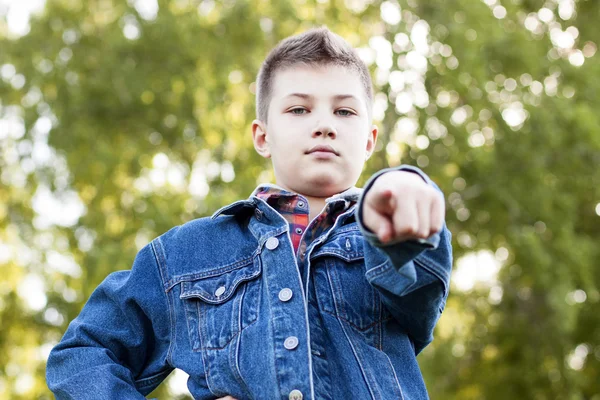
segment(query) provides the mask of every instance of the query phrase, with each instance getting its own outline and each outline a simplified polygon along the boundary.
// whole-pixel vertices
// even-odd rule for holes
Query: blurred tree
[[[512,1],[486,0],[419,1],[234,1],[48,0],[42,13],[33,17],[29,33],[17,36],[8,29],[9,14],[0,7],[0,209],[0,353],[5,355],[0,371],[0,396],[18,399],[51,398],[44,381],[44,359],[97,285],[111,271],[129,268],[138,249],[173,226],[210,213],[226,203],[248,196],[258,182],[272,179],[269,167],[253,150],[249,127],[254,115],[254,77],[267,51],[282,38],[323,23],[355,45],[372,70],[377,90],[374,115],[382,130],[377,152],[360,182],[378,169],[403,162],[420,166],[445,190],[448,207],[448,224],[454,235],[456,266],[452,290],[433,343],[419,357],[432,399],[490,399],[521,398],[600,399],[600,273],[597,267],[600,205],[600,122],[598,32],[599,3],[585,0]],[[152,396],[161,398],[186,397],[163,384]]]

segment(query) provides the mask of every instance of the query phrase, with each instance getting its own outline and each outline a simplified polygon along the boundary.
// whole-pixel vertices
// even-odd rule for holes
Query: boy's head
[[[371,124],[373,89],[368,69],[350,45],[340,37],[325,28],[318,28],[284,39],[270,52],[260,69],[257,81],[257,118],[252,125],[255,148],[263,157],[272,158],[277,184],[285,188],[307,196],[327,197],[340,192],[356,184],[365,161],[372,153],[377,135],[377,128]]]
[[[366,65],[358,56],[354,49],[340,36],[323,27],[310,30],[298,35],[289,37],[280,42],[269,54],[264,61],[258,74],[256,100],[256,114],[258,119],[264,122],[268,122],[268,111],[273,89],[273,82],[277,72],[293,66],[341,66],[352,70],[359,78],[364,87],[364,93],[368,108],[369,115],[371,115],[373,96],[372,80]]]

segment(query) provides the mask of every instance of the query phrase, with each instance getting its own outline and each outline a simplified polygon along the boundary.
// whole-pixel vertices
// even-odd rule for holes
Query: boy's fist
[[[380,241],[384,243],[392,241],[404,241],[414,239],[425,239],[438,232],[442,229],[445,216],[445,207],[442,194],[415,173],[403,171],[392,171],[383,174],[377,178],[365,196],[363,206],[363,222],[366,227],[376,234]]]

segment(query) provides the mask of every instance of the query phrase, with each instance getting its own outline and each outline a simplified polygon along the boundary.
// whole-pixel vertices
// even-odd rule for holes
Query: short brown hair
[[[299,64],[312,66],[325,65],[335,65],[350,68],[356,71],[359,75],[365,90],[367,101],[367,108],[371,116],[373,96],[372,79],[365,64],[348,42],[338,35],[332,32],[326,27],[312,29],[300,34],[284,39],[270,52],[261,66],[257,79],[256,108],[257,118],[267,123],[268,111],[271,98],[275,73],[279,70]]]

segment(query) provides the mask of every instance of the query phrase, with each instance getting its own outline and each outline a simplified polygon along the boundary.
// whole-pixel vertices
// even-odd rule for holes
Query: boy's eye
[[[294,108],[288,111],[291,112],[293,114],[301,115],[305,113],[306,109],[302,108]]]
[[[351,111],[346,109],[339,109],[341,110],[337,110],[337,113],[342,116],[349,116],[354,115],[354,112]]]

